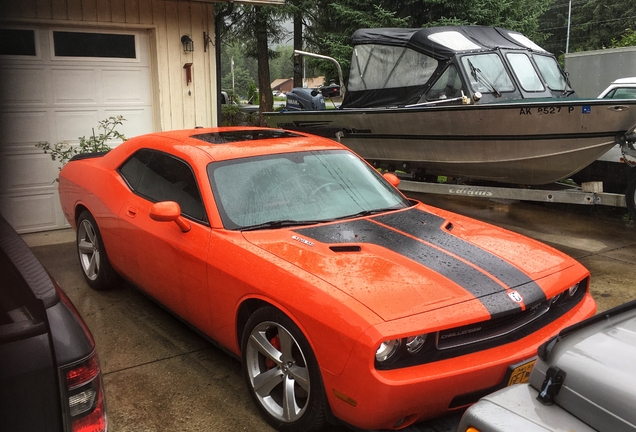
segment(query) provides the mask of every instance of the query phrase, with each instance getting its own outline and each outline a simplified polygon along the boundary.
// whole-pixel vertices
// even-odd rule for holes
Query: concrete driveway
[[[94,292],[84,283],[76,256],[73,231],[60,231],[23,236],[36,255],[70,297],[88,324],[95,338],[104,374],[110,430],[118,432],[169,431],[274,431],[260,417],[245,388],[240,372],[240,363],[217,348],[130,286],[107,292]],[[601,311],[636,298],[636,226],[624,217],[625,210],[532,203],[492,201],[479,199],[411,194],[425,202],[498,225],[545,242],[576,258],[590,270],[592,275],[591,288]],[[457,416],[407,428],[411,432],[453,430],[457,422]],[[328,432],[348,431],[344,426],[334,426]]]

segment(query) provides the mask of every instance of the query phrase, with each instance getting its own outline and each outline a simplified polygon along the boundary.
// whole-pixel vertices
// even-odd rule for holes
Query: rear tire
[[[80,214],[77,224],[76,243],[80,264],[84,278],[90,287],[96,290],[103,290],[114,287],[120,283],[119,277],[113,269],[107,256],[99,229],[95,220],[91,214],[85,210]]]
[[[242,368],[245,381],[251,396],[268,423],[278,430],[285,432],[296,432],[315,431],[320,429],[326,424],[326,405],[323,385],[316,359],[307,340],[291,319],[273,307],[266,307],[256,311],[248,320],[242,336]]]

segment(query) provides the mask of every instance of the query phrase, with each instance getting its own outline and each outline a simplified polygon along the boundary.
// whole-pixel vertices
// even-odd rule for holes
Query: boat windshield
[[[525,53],[508,53],[506,55],[514,73],[515,73],[521,86],[524,90],[529,92],[536,91],[543,91],[545,88],[531,62],[530,58]]]
[[[462,95],[463,86],[455,65],[451,64],[442,74],[438,80],[437,80],[420,100],[419,102],[451,99],[461,97]]]
[[[569,89],[569,87],[565,78],[555,59],[549,56],[534,54],[533,58],[540,72],[550,89],[556,91],[565,91]]]
[[[259,229],[311,224],[409,207],[410,203],[375,170],[347,150],[300,152],[243,158],[208,164],[208,176],[223,223],[227,229],[240,230]]]
[[[497,54],[489,53],[490,54],[468,55],[462,57],[462,64],[470,80],[470,84],[474,91],[484,93],[492,93],[499,94],[502,92],[513,91],[514,87],[511,79],[507,72],[501,59]]]
[[[427,82],[438,66],[438,60],[408,48],[373,44],[357,45],[353,53],[348,86],[349,91],[405,87],[421,85]]]

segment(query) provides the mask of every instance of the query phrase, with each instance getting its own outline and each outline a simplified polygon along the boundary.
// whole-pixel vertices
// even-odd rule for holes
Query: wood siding
[[[31,25],[44,24],[48,25],[71,26],[78,29],[147,29],[149,33],[152,76],[154,130],[166,130],[215,126],[217,117],[215,55],[213,43],[204,53],[203,33],[214,35],[214,14],[213,3],[193,3],[185,1],[137,0],[0,0],[0,25],[18,26],[22,23]],[[184,53],[180,39],[186,33],[194,42],[194,53]],[[187,63],[192,63],[192,82],[186,86],[186,72],[183,66]]]

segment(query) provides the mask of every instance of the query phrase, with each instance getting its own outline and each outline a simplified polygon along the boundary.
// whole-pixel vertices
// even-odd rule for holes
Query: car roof
[[[225,160],[253,156],[300,151],[336,149],[345,149],[345,147],[332,140],[298,132],[278,129],[251,127],[224,127],[222,128],[202,128],[154,133],[133,138],[139,148],[150,147],[173,153],[183,153],[187,147],[202,150],[213,160]]]
[[[620,78],[613,81],[612,84],[636,84],[636,77],[628,77],[624,78]]]

